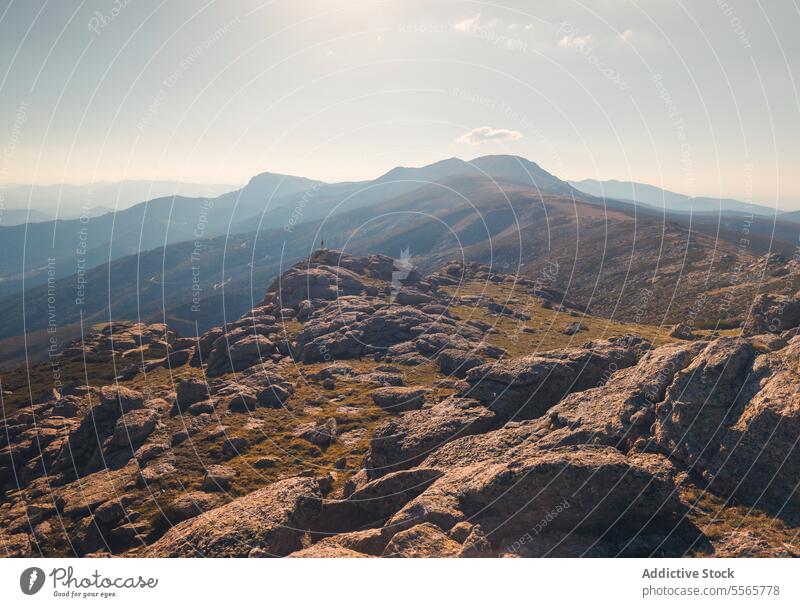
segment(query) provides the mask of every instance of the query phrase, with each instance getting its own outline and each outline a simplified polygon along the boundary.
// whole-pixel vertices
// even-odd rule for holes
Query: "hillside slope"
[[[800,299],[770,301],[781,308],[787,331],[743,337],[668,332],[649,325],[611,321],[592,315],[557,291],[479,264],[450,261],[428,276],[382,255],[358,257],[325,248],[285,271],[243,317],[194,338],[182,338],[166,325],[104,324],[59,356],[62,383],[55,392],[46,389],[49,365],[3,375],[4,428],[0,436],[0,544],[7,555],[256,556],[336,557],[583,556],[797,556],[796,481],[800,463],[796,442],[800,416],[790,400],[800,387]],[[776,313],[765,308],[764,321]]]

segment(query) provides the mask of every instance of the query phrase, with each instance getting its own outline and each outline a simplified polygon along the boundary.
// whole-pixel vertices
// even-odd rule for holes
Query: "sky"
[[[244,184],[254,175],[267,170],[333,181],[373,178],[398,165],[419,166],[454,155],[466,159],[496,153],[521,154],[563,179],[620,179],[647,183],[689,195],[730,197],[788,209],[800,209],[800,60],[800,9],[794,0],[595,1],[339,0],[0,0],[0,184],[29,183],[46,184],[143,179]]]

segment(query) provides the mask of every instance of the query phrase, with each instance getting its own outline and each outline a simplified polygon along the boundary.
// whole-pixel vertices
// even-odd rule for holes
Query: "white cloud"
[[[631,29],[627,29],[620,34],[618,34],[618,38],[624,41],[630,42],[631,40],[634,36],[634,31]]]
[[[517,140],[523,138],[522,133],[512,130],[500,128],[498,129],[486,126],[475,128],[461,136],[455,141],[458,143],[464,143],[472,145],[478,145],[487,141],[508,141]]]
[[[558,47],[576,49],[581,51],[591,47],[594,41],[592,36],[587,34],[587,35],[582,36],[564,35],[558,42]]]
[[[480,13],[478,13],[472,17],[466,18],[462,20],[457,22],[453,25],[453,29],[459,32],[466,33],[470,32],[474,29],[478,28],[480,21]]]
[[[629,29],[624,30],[622,33],[616,35],[615,40],[621,44],[632,44],[637,46],[650,45],[654,44],[656,42],[656,38],[650,30],[644,29]]]
[[[463,19],[453,24],[453,29],[454,31],[466,34],[483,31],[490,31],[496,29],[500,23],[499,19],[495,18],[487,20],[481,18],[481,14],[477,12],[474,16]]]

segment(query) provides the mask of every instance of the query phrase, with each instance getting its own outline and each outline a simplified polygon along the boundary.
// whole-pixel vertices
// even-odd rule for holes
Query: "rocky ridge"
[[[114,366],[114,380],[97,386],[75,378],[5,417],[0,446],[0,545],[7,555],[268,556],[331,557],[709,555],[796,555],[800,414],[800,340],[792,297],[765,296],[741,335],[716,335],[609,324],[558,292],[478,264],[449,264],[427,277],[384,256],[355,257],[338,251],[320,250],[273,281],[260,305],[237,320],[188,340],[164,325],[109,323],[64,350],[61,357]],[[541,349],[557,334],[559,347]],[[577,322],[586,330],[566,331]]]

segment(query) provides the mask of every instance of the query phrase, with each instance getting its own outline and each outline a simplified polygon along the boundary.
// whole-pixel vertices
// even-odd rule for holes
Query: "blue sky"
[[[728,196],[786,208],[800,208],[800,106],[798,76],[800,13],[794,1],[731,1],[681,2],[604,0],[580,2],[414,0],[345,2],[332,0],[210,1],[169,0],[59,1],[0,1],[0,147],[0,183],[84,182],[127,178],[242,183],[261,171],[284,172],[329,180],[370,178],[398,165],[420,165],[451,156],[467,158],[494,153],[519,153],[565,179],[616,179],[640,181],[692,195]]]

